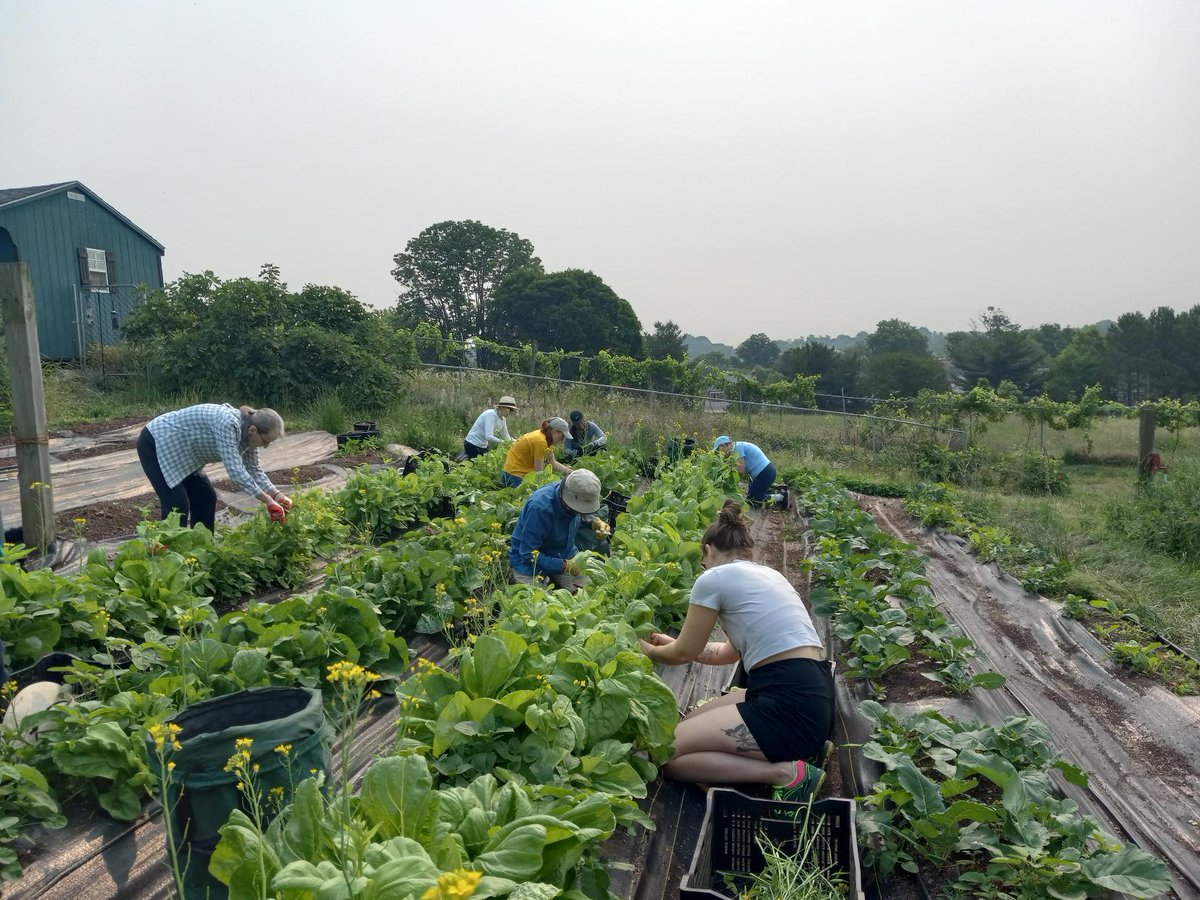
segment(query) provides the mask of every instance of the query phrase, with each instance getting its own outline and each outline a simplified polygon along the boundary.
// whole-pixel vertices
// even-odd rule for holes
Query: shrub
[[[1005,474],[1009,489],[1022,493],[1038,495],[1050,494],[1055,495],[1066,493],[1068,483],[1062,460],[1045,454],[1034,452],[1008,457],[1005,461]]]
[[[1112,502],[1105,508],[1106,520],[1112,530],[1126,539],[1153,551],[1174,557],[1193,565],[1200,565],[1200,483],[1200,477],[1195,470],[1180,468],[1171,472],[1169,478],[1159,477],[1140,487],[1132,499]]]

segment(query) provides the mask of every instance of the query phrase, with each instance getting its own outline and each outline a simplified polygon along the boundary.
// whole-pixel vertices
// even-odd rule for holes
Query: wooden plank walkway
[[[152,491],[134,450],[122,450],[85,459],[52,463],[51,472],[54,509],[57,513],[86,506],[93,503],[134,497]],[[264,472],[318,463],[333,456],[337,447],[335,436],[326,432],[309,431],[290,434],[259,452]],[[0,475],[0,509],[5,527],[10,528],[21,523],[16,473],[15,469]],[[215,463],[204,469],[213,481],[227,477],[223,464]],[[100,437],[107,438],[113,434],[124,435],[131,429],[122,429]],[[222,499],[227,499],[229,495],[223,492]],[[65,441],[101,439],[71,439]],[[132,438],[122,437],[121,442]]]

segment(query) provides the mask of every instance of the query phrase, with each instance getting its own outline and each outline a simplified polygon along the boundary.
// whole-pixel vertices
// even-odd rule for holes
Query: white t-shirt
[[[506,420],[493,408],[488,408],[479,415],[467,435],[465,440],[474,446],[484,449],[512,439],[508,431]]]
[[[704,571],[695,581],[689,603],[718,611],[721,626],[732,644],[739,652],[747,672],[764,659],[782,652],[802,647],[823,647],[802,600],[794,588],[779,571],[746,560],[736,560]]]

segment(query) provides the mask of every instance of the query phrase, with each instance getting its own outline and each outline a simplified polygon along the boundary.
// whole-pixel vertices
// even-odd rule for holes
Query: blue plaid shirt
[[[201,471],[206,464],[222,461],[229,476],[244,492],[255,497],[263,491],[272,496],[278,491],[267,477],[259,462],[257,450],[243,444],[241,411],[228,404],[200,404],[159,415],[146,426],[155,440],[157,458],[167,485],[174,488],[190,475]]]

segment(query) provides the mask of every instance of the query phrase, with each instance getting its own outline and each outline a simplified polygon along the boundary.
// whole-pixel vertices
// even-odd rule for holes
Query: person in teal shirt
[[[755,444],[744,441],[734,441],[727,435],[721,435],[714,441],[713,448],[714,452],[722,452],[727,457],[736,452],[738,459],[737,465],[739,473],[744,473],[750,480],[747,497],[752,506],[765,506],[769,504],[783,502],[784,494],[771,493],[777,474],[775,467],[761,449]]]

